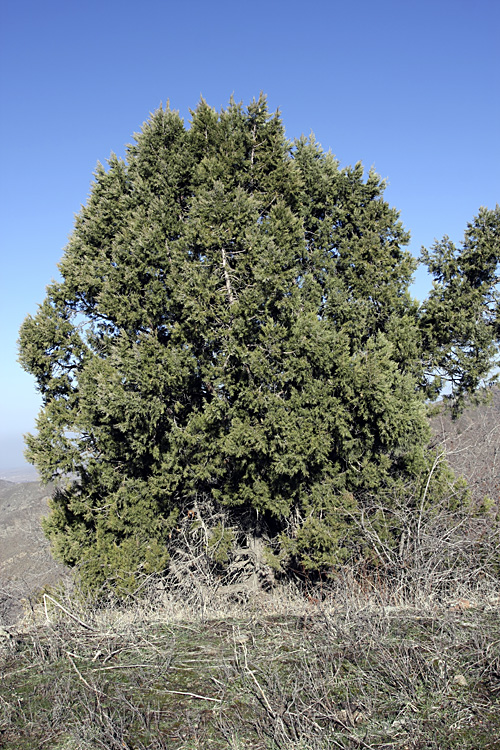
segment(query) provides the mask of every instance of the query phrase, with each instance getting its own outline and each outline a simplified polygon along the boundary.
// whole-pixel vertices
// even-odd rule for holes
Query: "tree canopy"
[[[498,352],[498,289],[500,209],[482,210],[466,232],[462,249],[445,238],[422,256],[436,282],[427,300],[420,304],[408,293],[417,262],[406,248],[410,236],[384,198],[384,182],[372,171],[365,176],[361,163],[344,169],[311,138],[287,142],[279,113],[270,114],[264,96],[245,107],[234,102],[218,113],[201,100],[187,128],[176,111],[160,108],[144,124],[123,160],[112,155],[106,168],[98,164],[89,200],[80,212],[60,266],[61,280],[51,284],[36,316],[25,319],[20,334],[20,362],[35,378],[43,400],[35,434],[27,436],[27,455],[46,482],[63,475],[72,478],[54,496],[46,530],[56,555],[68,565],[81,565],[89,582],[98,583],[110,576],[166,569],[180,519],[206,502],[227,512],[233,534],[258,533],[265,539],[266,560],[277,569],[329,570],[359,552],[355,519],[369,508],[388,506],[411,480],[418,496],[432,503],[443,489],[442,470],[429,475],[432,459],[426,403],[444,392],[456,408],[488,378]]]

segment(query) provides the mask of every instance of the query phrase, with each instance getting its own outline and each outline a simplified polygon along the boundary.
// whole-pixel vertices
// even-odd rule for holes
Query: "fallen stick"
[[[189,692],[180,691],[172,690],[162,690],[162,692],[173,694],[182,695],[198,699],[216,702],[222,702],[222,699],[214,698],[200,695]]]
[[[92,627],[83,621],[54,599],[54,598],[47,594],[43,594],[44,608],[47,621],[50,622],[47,609],[47,599],[51,601],[55,605],[59,608],[72,619],[78,623],[83,627],[87,629],[92,631],[94,629]]]

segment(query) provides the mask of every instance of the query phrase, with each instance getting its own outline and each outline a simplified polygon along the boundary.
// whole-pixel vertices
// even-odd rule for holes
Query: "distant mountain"
[[[15,468],[11,468],[0,470],[0,480],[19,483],[20,482],[28,482],[39,481],[39,477],[35,468],[27,464],[23,466]]]

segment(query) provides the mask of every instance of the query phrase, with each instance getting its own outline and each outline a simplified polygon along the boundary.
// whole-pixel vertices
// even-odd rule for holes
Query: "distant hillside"
[[[35,468],[26,463],[24,466],[0,470],[0,481],[17,482],[15,483],[24,482],[30,482],[39,481],[39,477]]]
[[[0,480],[0,625],[12,622],[23,612],[23,600],[38,591],[46,584],[57,582],[64,572],[63,566],[55,563],[50,554],[48,544],[41,529],[40,518],[48,512],[47,501],[54,488],[50,486],[42,487],[39,482],[16,483]]]
[[[500,388],[494,388],[490,403],[468,408],[456,422],[446,415],[433,418],[432,423],[435,439],[435,444],[444,447],[448,461],[457,474],[464,477],[468,483],[475,500],[479,502],[487,496],[500,505]]]

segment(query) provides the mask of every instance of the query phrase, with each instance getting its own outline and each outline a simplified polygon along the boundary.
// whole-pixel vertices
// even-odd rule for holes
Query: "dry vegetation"
[[[204,584],[193,585],[193,566],[187,565],[180,576],[181,559],[167,584],[145,578],[140,591],[126,602],[111,601],[97,607],[72,588],[47,591],[20,628],[3,629],[0,689],[0,745],[7,750],[50,748],[54,750],[143,750],[213,748],[272,750],[291,748],[306,750],[381,748],[396,750],[500,749],[500,588],[485,554],[469,546],[469,564],[446,565],[449,544],[456,545],[456,539],[442,540],[440,557],[432,549],[433,529],[422,528],[420,551],[413,549],[411,587],[408,570],[392,580],[362,576],[353,567],[342,570],[332,584],[309,591],[280,586],[269,592],[225,585],[210,576],[210,561],[198,556],[198,577]]]
[[[445,451],[447,459],[457,474],[465,477],[475,500],[480,502],[485,496],[500,504],[500,387],[491,390],[489,401],[466,410],[460,419],[454,421],[445,413],[434,418],[432,424],[435,443]]]
[[[35,623],[14,638],[5,653],[0,698],[0,723],[3,748],[129,749],[164,748],[297,748],[316,750],[327,748],[499,748],[500,724],[500,659],[498,602],[484,598],[479,609],[461,600],[446,608],[375,607],[349,598],[305,605],[288,597],[251,603],[232,611],[218,609],[196,613],[180,612],[172,601],[165,608],[133,609],[96,614],[82,608],[66,612],[46,596],[48,623]]]
[[[36,603],[31,599],[23,622],[0,629],[0,747],[10,750],[158,750],[251,749],[260,750],[359,750],[500,750],[500,542],[494,516],[452,511],[452,504],[415,514],[407,497],[394,512],[404,533],[398,550],[388,547],[367,521],[361,530],[379,562],[369,572],[353,563],[342,568],[331,581],[315,587],[284,585],[264,590],[250,573],[252,565],[240,555],[222,578],[203,534],[193,534],[191,518],[181,527],[179,551],[167,582],[146,577],[133,596],[123,602],[110,597],[98,605],[70,583],[45,590]],[[471,476],[475,499],[480,502],[486,494],[497,500],[498,392],[492,410],[479,411],[483,442],[474,425],[463,422],[456,434],[441,420],[445,433],[442,457],[450,450],[458,472]],[[481,468],[471,475],[477,460]]]

